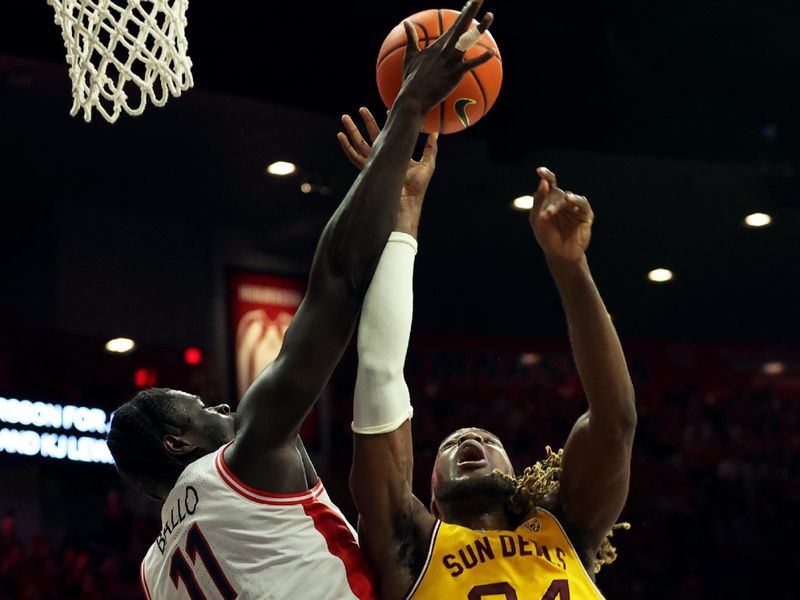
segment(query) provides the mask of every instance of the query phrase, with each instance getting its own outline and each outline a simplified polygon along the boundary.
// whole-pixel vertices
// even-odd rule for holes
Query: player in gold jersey
[[[555,175],[544,167],[537,170],[540,182],[529,220],[560,294],[568,322],[574,356],[588,402],[588,409],[575,423],[562,452],[553,453],[518,478],[498,436],[480,428],[464,428],[449,435],[440,446],[432,476],[432,505],[426,508],[412,493],[411,405],[402,372],[411,324],[411,282],[419,211],[434,165],[432,161],[410,166],[401,204],[402,228],[413,239],[387,244],[364,302],[358,334],[359,367],[355,395],[353,428],[355,435],[351,488],[360,516],[360,543],[385,599],[530,600],[578,600],[603,598],[593,580],[598,565],[614,559],[607,539],[626,501],[636,414],[633,389],[619,340],[590,274],[586,256],[594,215],[586,198],[559,189]],[[349,137],[339,134],[344,149],[357,166],[363,166],[370,149],[350,119],[344,120]],[[380,130],[369,113],[361,111],[372,140]]]

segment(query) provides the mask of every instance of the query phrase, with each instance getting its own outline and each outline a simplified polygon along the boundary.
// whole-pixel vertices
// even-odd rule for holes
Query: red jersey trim
[[[342,516],[322,502],[302,504],[305,514],[312,519],[315,528],[325,540],[329,553],[341,560],[344,566],[349,587],[354,596],[361,600],[377,600],[375,586],[365,560],[356,542],[350,529]]]
[[[145,573],[145,565],[143,560],[140,566],[140,581],[142,588],[144,594],[147,600],[152,600],[152,597],[149,591],[146,580]]]
[[[219,449],[215,458],[215,465],[219,474],[224,482],[234,491],[241,496],[254,502],[270,505],[286,505],[301,504],[315,501],[323,492],[324,488],[321,479],[310,489],[304,492],[289,494],[278,494],[261,491],[249,486],[236,477],[225,462],[224,451],[233,441]]]

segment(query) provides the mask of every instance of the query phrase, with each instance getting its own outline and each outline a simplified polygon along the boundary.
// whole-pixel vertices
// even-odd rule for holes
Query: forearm
[[[635,423],[636,417],[634,393],[622,348],[618,336],[591,275],[585,255],[579,262],[548,260],[548,265],[561,297],[566,315],[574,357],[589,405],[592,418],[629,427]]]
[[[403,371],[411,329],[413,306],[413,269],[417,245],[415,240],[408,234],[395,231],[390,237],[381,257],[365,298],[360,318],[357,341],[358,355],[358,367],[354,397],[353,431],[363,434],[377,434],[393,431],[411,417],[412,413],[408,388],[405,381]]]
[[[422,125],[423,117],[419,105],[400,96],[393,108],[383,130],[375,142],[366,165],[326,227],[316,251],[309,287],[314,284],[315,272],[322,268],[329,269],[334,275],[346,277],[353,288],[363,293],[370,278],[395,221],[406,170]]]

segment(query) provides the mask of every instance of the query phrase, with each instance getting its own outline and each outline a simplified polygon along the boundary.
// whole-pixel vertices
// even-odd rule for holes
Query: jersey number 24
[[[467,596],[467,600],[481,600],[489,596],[498,597],[502,597],[506,600],[518,600],[517,593],[515,589],[507,582],[487,584],[473,587]],[[570,600],[570,592],[567,580],[553,580],[541,600]]]

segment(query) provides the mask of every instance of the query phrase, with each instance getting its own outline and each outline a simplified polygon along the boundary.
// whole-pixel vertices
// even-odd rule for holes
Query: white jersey
[[[320,480],[312,489],[296,494],[270,494],[253,489],[236,478],[225,463],[225,447],[192,463],[183,471],[162,508],[162,530],[142,561],[141,574],[142,586],[148,600],[230,600],[234,599],[317,600],[376,599],[375,587],[356,542],[356,534],[338,509],[331,501]]]

